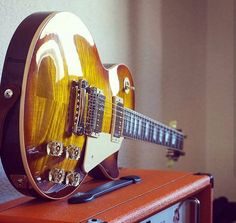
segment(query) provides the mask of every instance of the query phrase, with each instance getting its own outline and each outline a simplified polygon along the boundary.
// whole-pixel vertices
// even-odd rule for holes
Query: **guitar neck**
[[[182,150],[183,148],[183,142],[184,138],[183,133],[175,129],[169,127],[150,118],[145,116],[142,114],[137,112],[130,109],[124,108],[124,113],[123,136],[127,138],[145,141],[161,145],[177,150]]]

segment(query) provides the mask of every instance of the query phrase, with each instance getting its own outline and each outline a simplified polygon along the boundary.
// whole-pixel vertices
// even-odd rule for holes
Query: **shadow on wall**
[[[181,128],[188,136],[185,145],[187,155],[176,164],[175,169],[189,171],[204,171],[205,167],[205,114],[205,102],[206,44],[206,18],[207,2],[204,0],[197,1],[191,0],[181,0],[181,4],[177,1],[168,0],[160,1],[153,1],[149,0],[144,2],[129,1],[129,18],[131,30],[130,34],[131,68],[134,77],[136,88],[136,110],[164,123],[168,123],[172,120],[178,120],[178,128]],[[125,146],[128,148],[126,160],[127,165],[144,168],[165,168],[165,151],[156,146],[132,142],[125,142]],[[143,155],[143,147],[148,147],[149,151]]]
[[[169,0],[162,1],[161,14],[162,24],[161,28],[162,38],[162,78],[161,87],[162,97],[161,104],[163,121],[168,122],[174,119],[178,120],[178,126],[188,137],[185,143],[186,156],[177,163],[177,168],[186,171],[205,171],[205,123],[206,118],[205,103],[205,94],[206,88],[205,84],[206,64],[206,19],[207,1],[203,0],[198,1],[190,0],[175,1]]]

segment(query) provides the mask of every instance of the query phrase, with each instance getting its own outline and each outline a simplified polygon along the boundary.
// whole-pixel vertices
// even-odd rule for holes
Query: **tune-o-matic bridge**
[[[72,81],[71,85],[70,94],[70,98],[68,112],[67,128],[66,131],[67,135],[69,136],[73,133],[77,135],[83,135],[84,133],[85,114],[86,104],[87,99],[86,92],[88,85],[87,81],[82,79],[78,81]]]
[[[89,86],[86,80],[82,79],[78,81],[72,81],[71,86],[70,95],[70,99],[68,113],[68,117],[66,133],[69,137],[72,133],[78,135],[86,135],[90,136],[97,137],[101,131],[102,127],[104,110],[105,102],[105,97],[102,91],[98,88]]]

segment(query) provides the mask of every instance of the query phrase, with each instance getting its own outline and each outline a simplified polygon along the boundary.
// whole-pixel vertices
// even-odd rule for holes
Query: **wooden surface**
[[[88,219],[94,218],[101,219],[108,222],[136,222],[144,219],[154,214],[179,201],[191,196],[197,197],[201,203],[201,223],[210,223],[212,210],[211,206],[212,192],[209,176],[202,176],[194,175],[190,173],[161,171],[153,170],[121,169],[121,175],[137,175],[142,178],[142,182],[137,184],[131,185],[114,192],[110,193],[91,202],[73,205],[67,203],[67,201],[44,201],[28,197],[25,197],[0,205],[0,222],[5,223],[21,223],[26,222],[39,223],[47,222],[51,223],[58,222],[68,223],[87,222]],[[81,190],[85,191],[98,185],[106,181],[96,181],[89,178],[82,186]]]

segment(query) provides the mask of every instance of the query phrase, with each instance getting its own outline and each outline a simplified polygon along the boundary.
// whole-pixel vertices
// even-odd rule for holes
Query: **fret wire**
[[[173,129],[169,128],[168,128],[163,125],[159,125],[159,123],[153,122],[152,123],[157,126],[158,130],[159,129],[161,128],[165,133],[168,129],[169,131]],[[182,133],[176,130],[174,130],[174,134],[175,133],[177,137],[182,139],[183,137]],[[128,120],[128,124],[132,123],[130,122],[132,121]],[[131,117],[126,114],[126,115],[128,118]],[[140,118],[145,119],[143,117],[139,117],[140,120]],[[145,124],[141,124],[144,126],[145,126]],[[124,119],[127,121],[127,118]]]
[[[140,136],[141,140],[144,140],[144,130],[143,132],[144,126],[144,122],[143,117],[140,117],[141,123],[141,130],[140,128],[141,135]]]
[[[141,140],[141,129],[142,123],[141,119],[138,119],[138,136]]]
[[[153,123],[149,122],[149,130],[148,139],[151,143],[152,141],[152,124]]]
[[[145,120],[142,116],[142,124],[143,122],[142,129],[142,139],[145,140],[145,127],[146,123],[145,125]]]
[[[129,132],[130,136],[132,132],[132,124],[133,126],[132,119],[132,115],[131,113],[130,120],[130,127]]]
[[[139,139],[137,137],[137,132],[136,134],[137,130],[137,120],[138,118],[136,114],[134,114],[134,128],[133,135],[135,139]]]
[[[134,134],[133,135],[134,131],[133,128],[134,130],[134,114],[132,114],[130,119],[131,121],[130,134],[131,135],[133,136]]]
[[[172,129],[168,127],[163,124],[149,118],[143,115],[132,110],[129,111],[127,108],[123,108],[122,106],[122,108],[125,112],[124,111],[125,116],[124,120],[126,121],[127,117],[130,117],[131,113],[132,115],[136,114],[137,117],[141,118],[145,117],[145,119],[150,121],[150,123],[152,123],[158,127],[156,128],[164,128],[164,132],[166,132],[166,129],[170,129],[168,130],[172,131]],[[183,135],[179,132],[176,130],[175,131],[176,135],[177,133],[176,137],[181,139],[182,141],[183,139]],[[119,111],[122,115],[123,113],[124,112]],[[128,124],[130,124],[130,122],[128,119]],[[122,117],[124,116],[120,116]]]
[[[145,141],[148,141],[149,133],[149,124],[147,120],[145,120]]]
[[[179,144],[179,140],[177,138],[177,143],[176,141],[177,147],[181,146]]]
[[[131,114],[135,114],[139,117],[141,117],[150,121],[160,126],[171,130],[172,128],[169,127],[161,123],[146,116],[133,110],[126,108],[123,109],[128,112],[127,115]],[[179,131],[174,129],[172,130],[176,132],[179,133]]]
[[[152,136],[153,137],[152,129],[153,127],[152,122],[150,122],[150,127],[149,134],[149,138],[150,142],[153,142]]]
[[[136,139],[137,137],[136,131],[137,129],[137,118],[138,118],[135,114],[134,117],[134,135]]]
[[[157,130],[156,126],[154,126],[153,131],[153,139],[156,144],[157,141]],[[155,132],[155,136],[154,134]]]
[[[165,133],[167,131],[171,131],[173,130],[169,128],[167,130],[167,128],[163,126],[158,126],[160,125],[153,122],[155,126],[156,124],[157,128],[163,128]],[[183,134],[181,132],[177,131],[172,131],[176,134],[176,138],[177,137],[181,139],[183,139]],[[126,119],[128,118],[124,118],[124,121],[127,121],[129,125],[131,123],[132,122]],[[128,115],[127,117],[129,117]]]
[[[125,131],[123,132],[127,133],[127,128],[129,128],[129,132],[128,135],[132,137],[137,139],[141,139],[145,141],[149,141],[154,142],[157,144],[165,145],[171,147],[179,148],[181,144],[180,144],[183,139],[183,135],[179,132],[168,127],[162,124],[132,110],[130,110],[124,109],[124,116],[128,118],[123,119],[125,123],[124,125]],[[154,136],[154,128],[155,130],[155,139]],[[175,138],[174,143],[173,142],[173,137]],[[168,134],[166,137],[166,133]],[[148,128],[147,130],[145,129]]]
[[[154,139],[154,133],[155,125],[156,124],[152,123],[151,128],[151,142],[155,142]]]

